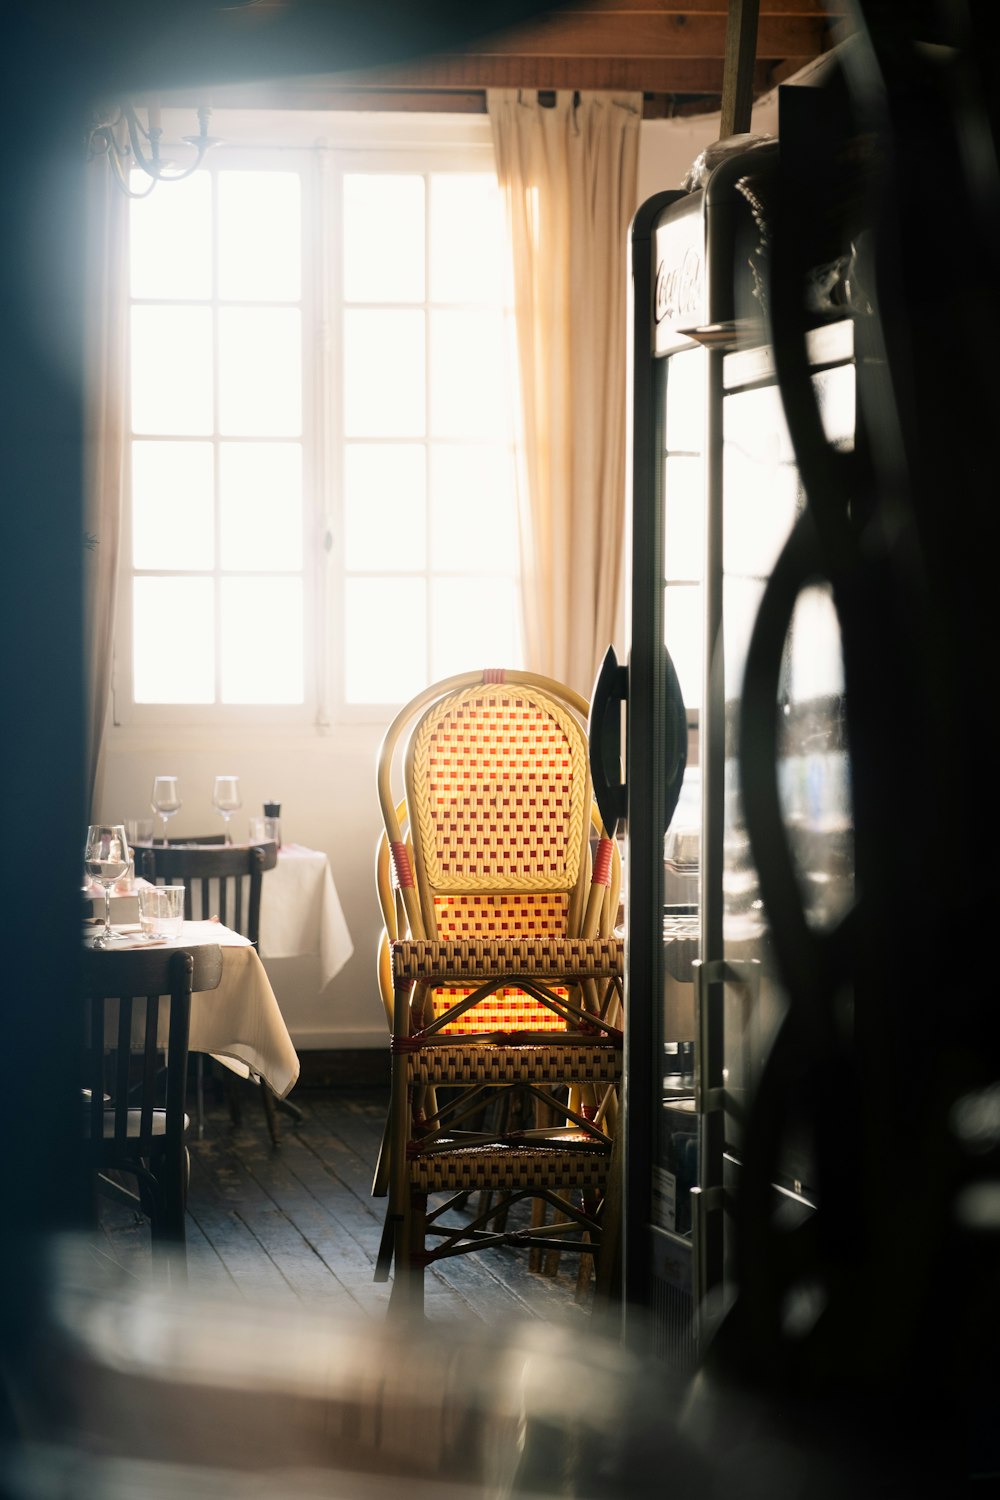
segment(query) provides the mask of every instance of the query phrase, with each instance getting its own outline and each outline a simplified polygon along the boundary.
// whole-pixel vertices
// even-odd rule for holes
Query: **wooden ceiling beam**
[[[471,40],[461,55],[520,57],[621,57],[687,59],[702,58],[725,58],[727,15],[655,14],[638,11],[617,14],[566,9],[529,26],[490,37]],[[761,16],[758,31],[757,56],[777,60],[790,56],[815,55],[823,51],[828,25],[822,16]]]
[[[328,81],[327,87],[377,87],[437,89],[494,88],[621,90],[663,93],[722,94],[723,59],[611,58],[464,56],[436,58],[415,66],[371,74],[344,75]],[[766,60],[759,59],[754,68],[754,91],[765,92],[770,85],[771,73]]]
[[[612,14],[644,13],[653,15],[728,16],[728,0],[594,0],[592,4],[582,4],[553,11],[550,18],[555,21],[569,9],[585,10],[589,14],[604,12]],[[825,18],[835,19],[847,16],[851,9],[849,0],[760,0],[760,16],[769,16]]]

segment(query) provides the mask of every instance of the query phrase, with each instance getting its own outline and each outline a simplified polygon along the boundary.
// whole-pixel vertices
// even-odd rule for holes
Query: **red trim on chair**
[[[504,684],[506,680],[506,668],[488,668],[483,670],[482,679],[485,684]]]
[[[424,1044],[422,1033],[406,1037],[392,1035],[390,1041],[390,1054],[401,1055],[418,1052]]]
[[[401,841],[392,841],[390,845],[390,854],[398,886],[402,888],[412,888],[415,883],[407,849],[405,843]]]
[[[609,887],[611,883],[613,841],[609,838],[604,838],[599,841],[594,860],[593,873],[593,884]]]

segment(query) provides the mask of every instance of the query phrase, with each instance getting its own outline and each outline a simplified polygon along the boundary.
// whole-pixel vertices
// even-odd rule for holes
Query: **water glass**
[[[138,892],[140,927],[144,935],[165,937],[175,937],[180,935],[184,909],[184,885],[165,885],[140,888]]]

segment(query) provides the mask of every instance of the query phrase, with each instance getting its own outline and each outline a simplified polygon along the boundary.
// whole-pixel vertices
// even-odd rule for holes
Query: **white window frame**
[[[303,319],[304,659],[305,702],[293,705],[187,704],[137,704],[131,699],[132,625],[131,423],[126,416],[126,451],[113,686],[113,724],[135,730],[204,731],[252,725],[264,729],[329,732],[330,726],[387,722],[399,704],[348,704],[344,697],[345,661],[340,645],[346,578],[341,464],[345,446],[339,385],[343,272],[341,240],[335,229],[344,175],[353,172],[448,172],[493,171],[495,162],[488,120],[480,116],[449,116],[288,113],[217,111],[211,123],[226,143],[212,150],[209,170],[258,169],[298,170],[303,177]],[[162,184],[155,191],[168,194],[170,185]],[[169,112],[164,112],[165,135],[169,126]]]

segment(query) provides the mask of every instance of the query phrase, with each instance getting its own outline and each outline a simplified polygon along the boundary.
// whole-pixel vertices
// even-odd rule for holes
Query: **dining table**
[[[264,961],[314,955],[318,958],[320,987],[325,988],[353,955],[353,944],[334,881],[327,853],[296,843],[285,842],[278,850],[276,866],[265,875],[260,920],[260,954]]]
[[[353,955],[353,944],[326,852],[286,840],[276,851],[271,847],[271,859],[266,866],[262,891],[258,950],[265,962],[310,956],[317,958],[319,987],[324,990]],[[117,912],[131,911],[128,892],[123,891],[112,899],[113,921]],[[156,844],[135,844],[135,885],[140,885],[141,855],[147,849],[156,850]]]
[[[187,949],[204,944],[218,944],[223,958],[222,976],[218,988],[192,994],[189,1051],[209,1055],[237,1075],[266,1083],[280,1100],[286,1097],[299,1077],[299,1060],[262,962],[248,939],[217,921],[182,921],[177,934],[152,940],[160,947]],[[141,932],[138,924],[118,923],[115,930],[121,935],[112,945],[115,950],[150,946],[151,940]],[[101,927],[94,922],[84,926],[84,945],[92,947]]]

